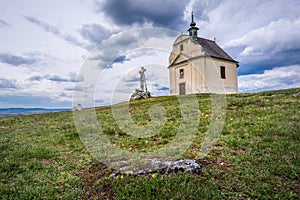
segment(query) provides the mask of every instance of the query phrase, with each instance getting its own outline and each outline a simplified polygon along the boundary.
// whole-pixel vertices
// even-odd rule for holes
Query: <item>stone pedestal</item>
[[[144,99],[152,97],[150,96],[150,92],[145,92],[141,90],[136,89],[133,93],[130,98],[130,100],[133,100]]]

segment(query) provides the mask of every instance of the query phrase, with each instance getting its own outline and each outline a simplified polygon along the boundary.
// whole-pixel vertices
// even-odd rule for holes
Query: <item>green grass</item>
[[[53,113],[0,118],[0,199],[131,199],[300,199],[300,183],[299,179],[300,169],[300,97],[294,94],[299,93],[300,89],[291,89],[287,90],[271,91],[226,96],[227,104],[226,122],[221,136],[208,155],[199,158],[198,152],[203,142],[203,138],[208,129],[212,109],[210,104],[211,96],[206,94],[197,95],[201,113],[197,136],[188,150],[184,153],[184,157],[198,160],[204,166],[201,175],[192,175],[184,173],[171,174],[167,175],[158,174],[154,177],[143,176],[135,177],[128,177],[113,179],[109,177],[113,170],[94,159],[85,148],[79,137],[74,125],[72,112]],[[134,123],[139,126],[147,125],[152,119],[145,113],[152,105],[159,104],[164,107],[167,120],[161,130],[153,136],[145,138],[137,138],[129,135],[118,126],[111,112],[111,107],[101,107],[96,109],[99,122],[107,137],[116,145],[127,150],[141,152],[155,151],[174,139],[180,125],[182,114],[176,97],[159,97],[146,100],[132,102],[129,107]]]

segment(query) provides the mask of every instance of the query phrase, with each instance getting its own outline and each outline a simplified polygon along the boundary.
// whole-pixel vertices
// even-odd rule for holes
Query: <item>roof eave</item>
[[[224,60],[234,62],[238,64],[239,62],[232,59],[228,59],[215,56],[206,55],[209,56],[210,56],[210,57]]]

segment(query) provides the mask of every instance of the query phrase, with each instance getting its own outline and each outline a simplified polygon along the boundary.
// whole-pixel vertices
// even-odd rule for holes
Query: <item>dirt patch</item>
[[[78,173],[78,175],[81,179],[83,184],[83,191],[84,191],[82,196],[81,199],[105,199],[114,200],[115,198],[113,192],[112,186],[110,181],[104,178],[105,175],[111,173],[111,169],[110,169],[106,166],[104,164],[98,163],[84,169]]]

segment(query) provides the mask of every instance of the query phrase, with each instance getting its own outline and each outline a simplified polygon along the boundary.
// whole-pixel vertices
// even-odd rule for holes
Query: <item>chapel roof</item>
[[[232,59],[218,44],[214,41],[207,39],[198,37],[197,42],[202,46],[204,51],[207,56],[209,56],[226,60],[231,61],[238,63],[238,62]]]

